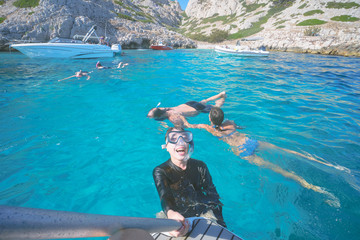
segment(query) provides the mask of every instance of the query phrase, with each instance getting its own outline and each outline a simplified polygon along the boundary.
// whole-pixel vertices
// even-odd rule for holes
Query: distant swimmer
[[[328,166],[335,167],[333,165],[291,150],[279,147],[270,143],[264,142],[249,138],[246,134],[237,131],[240,127],[236,125],[233,121],[228,120],[224,121],[224,112],[218,107],[213,107],[209,114],[209,119],[212,125],[202,124],[190,124],[183,116],[184,126],[190,128],[197,128],[204,129],[220,140],[225,142],[231,147],[234,154],[258,166],[270,169],[286,177],[294,180],[304,187],[327,195],[331,197],[333,201],[332,204],[336,207],[338,200],[330,193],[329,193],[322,188],[311,184],[293,172],[289,172],[272,163],[265,160],[255,154],[255,150],[259,148],[275,148],[280,149],[286,152],[300,156],[310,160],[315,161]]]
[[[154,108],[153,108],[148,112],[147,117],[152,118],[158,121],[161,121],[167,119],[175,125],[173,126],[183,127],[183,122],[181,116],[186,117],[190,117],[195,116],[202,112],[205,113],[209,113],[212,107],[216,106],[217,107],[222,107],[225,101],[226,97],[226,92],[224,91],[209,98],[203,100],[199,102],[195,101],[190,101],[180,105],[173,107],[159,107],[160,103]],[[216,100],[215,105],[209,105],[208,102]]]
[[[96,68],[99,69],[112,69],[112,67],[104,66],[99,62],[101,61],[98,61],[96,65]],[[130,64],[126,63],[120,62],[117,66],[117,68],[123,68],[128,65]]]
[[[111,69],[111,67],[103,66],[100,62],[99,60],[96,65],[96,68],[99,69]]]
[[[120,62],[117,67],[118,68],[123,68],[128,65],[130,64],[126,63]]]
[[[75,77],[80,78],[86,76],[88,81],[90,79],[90,75],[88,74],[92,73],[92,71],[90,72],[80,70],[80,71],[74,73],[76,74],[69,77],[62,79],[61,79],[57,81],[62,81],[67,79]]]

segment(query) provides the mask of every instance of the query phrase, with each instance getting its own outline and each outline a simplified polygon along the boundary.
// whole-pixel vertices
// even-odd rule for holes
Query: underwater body
[[[224,219],[229,229],[245,239],[358,239],[360,235],[360,113],[360,58],[271,52],[268,57],[239,57],[218,54],[211,50],[176,50],[172,51],[126,50],[124,56],[100,59],[102,65],[114,68],[101,70],[94,68],[98,59],[70,60],[31,59],[19,53],[1,53],[0,78],[0,205],[6,205],[121,216],[152,217],[162,209],[152,176],[152,169],[169,158],[169,154],[161,148],[169,121],[156,121],[146,117],[149,110],[161,102],[161,107],[172,107],[192,100],[200,101],[225,90],[228,95],[222,108],[226,119],[234,120],[249,137],[304,154],[328,165],[276,149],[257,150],[256,154],[265,160],[299,176],[311,184],[320,187],[323,192],[317,192],[303,187],[297,182],[269,169],[258,166],[236,156],[226,144],[202,129],[192,129],[195,147],[192,157],[206,163],[223,204]],[[208,114],[202,114],[187,119],[191,123],[209,123]],[[80,70],[91,72],[89,81],[85,77],[60,80],[73,75]],[[118,62],[129,63],[126,67],[117,70]]]

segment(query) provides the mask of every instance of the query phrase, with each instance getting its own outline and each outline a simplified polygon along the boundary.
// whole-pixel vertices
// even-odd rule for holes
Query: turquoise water
[[[140,51],[127,51],[124,56],[112,59],[101,59],[104,66],[115,66],[121,61],[130,63],[123,69],[95,70],[96,60],[32,60],[18,53],[0,53],[0,204],[8,205],[124,216],[153,217],[160,209],[160,203],[152,177],[152,168],[168,159],[168,153],[159,146],[164,143],[165,124],[146,118],[147,111],[161,102],[163,106],[174,106],[190,100],[200,100],[226,90],[228,95],[223,108],[227,118],[246,128],[242,131],[251,137],[302,153],[344,168],[344,170],[332,168],[279,150],[267,150],[256,152],[262,158],[300,176],[310,183],[322,188],[327,194],[317,192],[304,188],[296,182],[270,170],[259,167],[235,156],[226,145],[202,130],[193,130],[195,145],[193,157],[206,162],[224,204],[224,217],[230,230],[248,239],[358,239],[360,235],[360,85],[360,58],[352,58],[284,53],[271,53],[269,57],[257,58],[231,57],[217,54],[210,50]],[[72,75],[80,69],[92,71],[90,80],[74,78],[60,82],[56,81]],[[208,123],[208,115],[203,114],[189,119],[190,123]]]

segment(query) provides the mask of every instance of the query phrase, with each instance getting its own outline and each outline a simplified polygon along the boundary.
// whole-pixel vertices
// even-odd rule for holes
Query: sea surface
[[[234,155],[226,144],[202,129],[193,130],[195,147],[192,157],[206,162],[222,201],[224,218],[230,230],[248,240],[277,239],[330,239],[359,239],[360,231],[360,58],[270,52],[269,57],[238,57],[218,54],[211,50],[137,51],[128,49],[122,57],[99,59],[104,66],[116,67],[119,62],[130,63],[125,68],[96,70],[96,59],[78,60],[31,59],[19,53],[0,53],[0,205],[5,205],[137,217],[153,217],[162,209],[152,176],[152,169],[168,159],[168,153],[161,149],[168,122],[158,122],[146,117],[147,112],[161,102],[161,107],[170,107],[192,100],[202,100],[223,91],[227,91],[227,98],[223,108],[226,118],[235,121],[249,137],[301,153],[310,158],[328,163],[327,165],[276,149],[257,150],[256,155],[300,177],[317,188],[320,192],[305,188],[295,181],[269,169],[260,167]],[[79,69],[90,72],[91,78],[70,78],[62,81],[57,80],[72,76]],[[190,123],[209,123],[207,113],[188,119]]]

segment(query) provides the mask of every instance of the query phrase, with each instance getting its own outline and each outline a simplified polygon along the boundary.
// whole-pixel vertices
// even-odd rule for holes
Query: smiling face
[[[189,143],[186,143],[181,137],[178,142],[175,144],[168,142],[166,148],[170,155],[172,160],[178,161],[182,162],[187,160],[186,158],[188,153],[189,147]]]
[[[192,140],[192,136],[191,132],[185,131],[171,131],[167,133],[166,144],[166,148],[170,155],[171,159],[172,162],[176,165],[182,168],[186,167],[186,163],[189,158],[189,153],[190,143]]]

